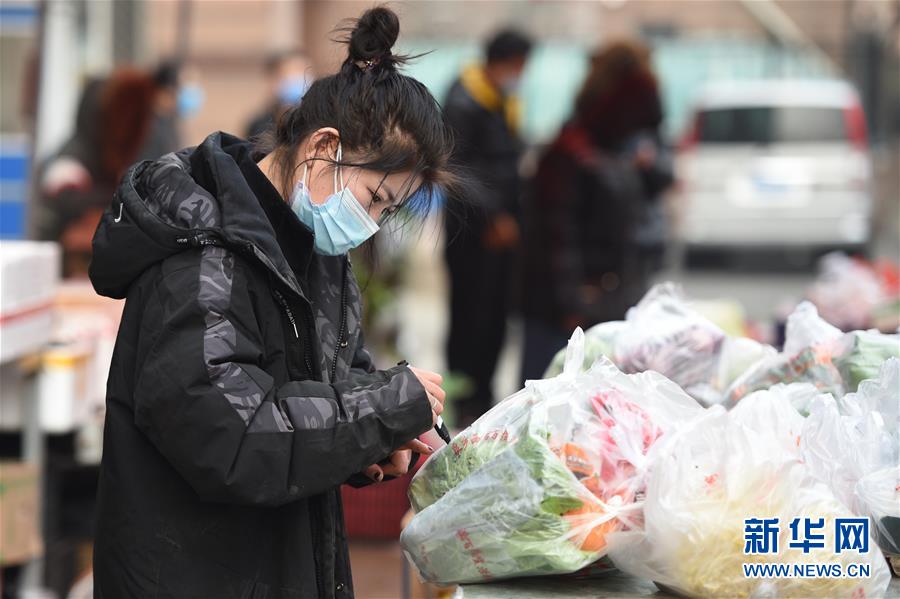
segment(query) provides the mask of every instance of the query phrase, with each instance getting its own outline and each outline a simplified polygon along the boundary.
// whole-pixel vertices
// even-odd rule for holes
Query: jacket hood
[[[299,284],[282,252],[265,211],[247,181],[242,168],[255,168],[250,144],[231,135],[218,132],[208,136],[201,145],[164,156],[157,161],[143,161],[130,168],[114,196],[111,206],[104,214],[93,239],[93,255],[89,273],[94,289],[101,295],[118,299],[126,297],[130,285],[148,268],[176,253],[208,244],[224,245],[234,250],[250,254],[293,290],[302,295]],[[312,233],[299,242],[312,246]]]

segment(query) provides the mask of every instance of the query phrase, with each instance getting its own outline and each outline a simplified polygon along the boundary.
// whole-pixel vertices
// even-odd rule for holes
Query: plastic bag
[[[701,316],[689,307],[678,287],[670,282],[653,287],[639,303],[628,311],[625,321],[630,325],[627,334],[617,337],[615,349],[615,361],[625,373],[634,373],[652,370],[663,374],[681,386],[690,394],[694,385],[707,385],[717,374],[719,357],[726,335],[719,327]]]
[[[715,377],[707,384],[696,384],[691,387],[690,394],[705,406],[717,405],[723,401],[725,390],[746,371],[764,360],[772,358],[778,354],[773,347],[748,338],[738,337],[729,337],[724,341],[719,357]]]
[[[837,497],[862,515],[871,517],[879,544],[887,552],[897,555],[900,541],[900,447],[900,359],[892,358],[884,363],[877,379],[862,381],[858,392],[848,394],[837,400],[824,398],[815,402],[802,432],[802,454],[812,473],[827,484]]]
[[[624,321],[611,321],[598,324],[588,329],[585,334],[583,370],[587,370],[600,358],[604,356],[612,360],[615,354],[615,343],[618,336],[627,330],[629,325]],[[551,378],[562,374],[566,356],[566,349],[562,349],[554,357],[544,374],[543,378]]]
[[[841,375],[833,361],[834,356],[840,352],[842,332],[819,318],[815,307],[808,302],[802,302],[788,318],[785,344],[783,352],[760,361],[735,380],[725,393],[727,405],[732,406],[745,396],[755,391],[769,388],[779,383],[808,382],[823,392],[838,396],[845,392]]]
[[[726,336],[719,327],[688,304],[679,288],[674,283],[664,283],[653,287],[637,305],[629,311],[626,321],[614,321],[598,324],[585,332],[585,354],[584,369],[586,370],[601,356],[608,357],[625,372],[633,373],[651,370],[657,371],[682,386],[687,393],[706,406],[721,403],[730,384],[749,368],[763,360],[777,355],[775,349],[747,338]],[[565,350],[561,350],[553,359],[543,377],[548,378],[562,373],[565,358]]]
[[[859,512],[870,517],[874,527],[875,540],[885,553],[894,556],[900,556],[900,464],[892,467],[887,467],[865,476],[858,481],[855,488],[855,498],[858,503]]]
[[[730,413],[731,422],[739,424],[753,431],[768,446],[774,449],[780,446],[785,455],[800,460],[800,438],[806,420],[794,404],[804,405],[820,395],[811,385],[797,383],[789,385],[777,385],[769,390],[754,392],[737,405]]]
[[[517,576],[572,573],[605,556],[608,533],[638,525],[648,453],[656,441],[672,428],[695,417],[702,408],[673,383],[656,373],[625,375],[604,358],[586,372],[582,372],[584,337],[579,328],[570,342],[564,373],[552,379],[529,382],[524,390],[503,401],[454,438],[449,445],[430,457],[413,479],[408,495],[417,513],[401,536],[401,545],[424,579],[438,583],[474,582]]]
[[[900,335],[893,335],[883,334],[876,331],[854,331],[846,334],[841,340],[839,353],[834,357],[834,362],[841,375],[846,391],[851,392],[855,391],[863,380],[876,378],[882,365],[888,358],[895,357],[900,358]]]
[[[813,478],[794,451],[785,452],[783,447],[769,442],[772,438],[785,439],[792,434],[782,421],[768,421],[767,414],[780,403],[775,397],[763,402],[768,391],[749,397],[737,412],[726,412],[718,405],[690,424],[680,428],[656,445],[648,479],[644,507],[644,529],[610,534],[610,557],[618,568],[632,575],[648,578],[690,597],[867,597],[883,595],[891,579],[881,553],[872,543],[870,553],[835,553],[833,544],[807,552],[789,547],[791,522],[796,518],[825,519],[824,539],[834,539],[836,518],[854,516],[823,483]],[[871,568],[871,578],[746,578],[743,565],[768,563],[846,565],[864,563]],[[747,518],[778,518],[778,551],[773,554],[745,554]],[[763,423],[772,430],[758,430]]]
[[[820,314],[829,322],[845,330],[860,329],[870,326],[872,313],[883,299],[885,295],[877,274],[868,264],[851,258],[841,252],[833,252],[822,257],[819,266],[819,274],[816,280],[808,289],[807,296],[817,307]]]

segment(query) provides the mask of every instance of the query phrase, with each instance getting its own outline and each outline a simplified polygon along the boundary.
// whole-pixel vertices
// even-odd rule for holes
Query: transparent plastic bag
[[[877,274],[868,264],[851,258],[840,252],[832,252],[822,257],[819,264],[819,273],[817,279],[808,289],[807,296],[816,306],[823,318],[845,330],[860,329],[870,326],[872,313],[885,296]]]
[[[752,339],[743,337],[730,337],[724,342],[713,387],[721,394],[725,390],[740,376],[752,367],[764,360],[769,359],[777,355],[777,351],[772,346],[758,342]]]
[[[518,576],[572,573],[605,556],[607,534],[638,525],[648,453],[659,438],[701,411],[700,406],[673,383],[655,372],[627,376],[603,358],[587,372],[581,372],[584,348],[583,333],[578,329],[570,342],[564,373],[552,379],[529,382],[525,389],[494,407],[428,460],[414,477],[408,494],[417,513],[400,537],[404,550],[426,580],[439,583],[473,582]]]
[[[583,370],[588,370],[600,357],[614,358],[615,342],[619,335],[628,330],[628,324],[624,321],[610,321],[598,324],[590,328],[584,333],[585,337]],[[562,349],[554,357],[544,374],[543,378],[551,378],[557,376],[563,372],[567,349]]]
[[[778,385],[768,390],[754,392],[737,405],[730,413],[731,422],[742,425],[753,431],[764,443],[773,448],[781,447],[785,455],[800,460],[800,439],[805,422],[805,418],[794,404],[804,405],[808,399],[810,401],[821,395],[811,385],[799,383],[789,385]]]
[[[634,373],[652,370],[660,373],[682,386],[686,392],[705,406],[721,403],[730,384],[752,366],[777,354],[773,347],[742,337],[728,337],[719,327],[688,304],[679,287],[672,283],[664,283],[653,287],[637,305],[629,311],[626,321],[614,321],[598,324],[585,333],[584,371],[601,357],[606,356],[625,372]],[[553,359],[543,378],[549,378],[562,373],[566,352],[562,349]]]
[[[858,514],[870,517],[876,529],[876,539],[886,552],[896,554],[900,543],[900,421],[900,359],[891,358],[882,365],[878,378],[861,382],[858,391],[838,399],[824,398],[815,402],[803,429],[801,445],[803,458],[815,476],[826,483],[839,499],[848,505]]]
[[[846,392],[855,392],[862,381],[877,377],[882,364],[889,358],[894,357],[900,358],[900,335],[883,334],[876,331],[853,331],[848,333],[841,339],[840,348],[834,359],[834,363],[840,372]]]
[[[869,516],[874,526],[874,531],[876,542],[887,555],[900,556],[900,464],[883,468],[865,476],[858,481],[855,488],[855,499],[858,504],[860,513]]]
[[[807,382],[813,385],[822,392],[830,393],[836,397],[845,393],[841,375],[834,363],[834,357],[841,349],[842,332],[819,317],[815,307],[808,302],[802,302],[788,318],[785,345],[782,352],[759,361],[734,381],[725,393],[726,406],[731,407],[745,396],[755,391],[769,388],[779,383]]]
[[[883,595],[891,578],[879,549],[872,543],[870,553],[834,553],[833,544],[807,553],[790,547],[790,524],[794,518],[825,518],[824,539],[834,539],[835,519],[855,515],[821,482],[812,477],[795,452],[788,452],[770,440],[789,438],[790,430],[779,421],[767,423],[772,430],[757,430],[779,402],[762,400],[766,393],[750,396],[738,412],[726,412],[718,405],[656,444],[647,482],[643,529],[612,533],[609,539],[609,555],[616,567],[632,575],[647,578],[689,597],[875,597]],[[764,564],[768,563],[846,565],[864,563],[872,570],[870,579],[832,578],[746,578],[742,564]],[[749,518],[778,518],[778,552],[774,554],[746,554],[745,520]]]
[[[726,335],[720,328],[690,308],[678,287],[671,282],[654,286],[637,305],[628,311],[625,319],[629,326],[627,333],[617,337],[615,348],[615,361],[625,373],[634,373],[652,370],[663,374],[681,386],[691,395],[693,386],[710,384],[717,374],[720,354]]]

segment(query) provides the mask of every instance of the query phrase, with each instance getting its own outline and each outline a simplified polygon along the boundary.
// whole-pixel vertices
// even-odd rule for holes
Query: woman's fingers
[[[411,459],[411,450],[398,450],[391,455],[389,463],[383,467],[384,474],[388,476],[401,476],[407,473]]]
[[[402,446],[397,450],[410,450],[423,455],[430,455],[434,453],[434,449],[428,445],[418,439],[414,439]]]
[[[364,473],[367,477],[376,482],[381,482],[384,477],[384,472],[380,466],[376,464],[373,464],[365,469]]]
[[[442,405],[445,401],[446,395],[445,391],[438,385],[434,383],[429,381],[424,383],[424,387],[429,394]]]
[[[409,367],[410,369],[424,387],[433,412],[433,422],[436,423],[438,417],[443,411],[443,405],[446,398],[446,392],[440,387],[443,380],[440,374],[429,371],[423,370],[413,367]]]
[[[439,374],[435,372],[424,370],[415,367],[409,366],[410,369],[423,383],[427,380],[432,382],[438,385],[441,385],[443,381],[443,377]]]
[[[436,398],[431,392],[427,392],[427,396],[429,401],[431,405],[432,411],[437,415],[442,414],[444,407],[443,402]]]

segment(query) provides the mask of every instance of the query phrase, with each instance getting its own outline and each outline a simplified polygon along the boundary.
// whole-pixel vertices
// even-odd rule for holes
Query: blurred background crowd
[[[675,280],[724,328],[778,344],[780,321],[805,296],[837,326],[897,328],[897,310],[876,314],[880,296],[897,293],[900,225],[900,2],[893,0],[743,0],[451,1],[393,3],[401,18],[400,52],[421,56],[405,71],[425,83],[440,101],[457,137],[455,158],[481,186],[473,199],[446,198],[421,228],[398,226],[378,234],[375,251],[360,255],[355,264],[365,296],[367,335],[382,365],[405,357],[422,367],[447,372],[451,423],[464,426],[530,378],[539,378],[574,328],[622,318],[655,281]],[[2,0],[0,7],[0,237],[4,242],[4,304],[0,309],[4,379],[0,405],[0,455],[40,463],[43,530],[21,555],[0,552],[5,595],[38,586],[61,598],[89,568],[90,520],[96,477],[105,372],[121,306],[94,297],[85,280],[94,229],[128,165],[196,144],[216,129],[259,140],[320,74],[336,71],[343,49],[332,41],[334,26],[370,6],[370,2],[310,0],[68,0],[34,1]],[[390,547],[397,570],[357,567],[359,595],[375,597],[399,595],[399,552]],[[46,303],[56,310],[47,325],[55,353],[27,361],[40,337],[21,320]],[[57,241],[59,250],[28,253],[9,240]],[[27,398],[52,391],[54,408],[30,413]],[[381,561],[378,547],[356,545],[354,559]],[[48,290],[43,298],[33,289],[45,279]]]

